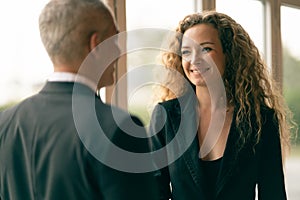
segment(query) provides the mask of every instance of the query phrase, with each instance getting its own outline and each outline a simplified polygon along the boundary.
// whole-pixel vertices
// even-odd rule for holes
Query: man
[[[54,67],[54,72],[39,93],[0,114],[0,200],[31,200],[35,199],[52,200],[74,200],[78,199],[139,200],[146,199],[155,200],[157,192],[153,177],[149,170],[143,170],[143,163],[134,163],[126,157],[118,155],[118,148],[125,152],[144,153],[148,152],[148,143],[145,137],[146,132],[141,123],[136,117],[131,117],[124,112],[103,103],[95,94],[102,87],[110,85],[114,82],[113,75],[115,59],[121,51],[114,41],[108,40],[117,34],[117,29],[110,11],[100,0],[51,0],[44,8],[39,18],[40,34],[45,47]],[[135,135],[140,134],[141,138],[133,137]],[[138,124],[132,125],[132,120]],[[137,165],[137,172],[133,166]]]

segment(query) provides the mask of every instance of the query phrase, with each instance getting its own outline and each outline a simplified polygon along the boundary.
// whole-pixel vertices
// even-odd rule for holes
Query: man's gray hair
[[[88,42],[93,30],[91,30],[93,26],[88,24],[92,22],[91,18],[97,13],[100,14],[107,14],[109,10],[105,3],[99,0],[50,0],[41,13],[39,19],[39,26],[41,38],[46,50],[52,61],[65,64],[70,64],[74,60],[84,59],[83,46]]]

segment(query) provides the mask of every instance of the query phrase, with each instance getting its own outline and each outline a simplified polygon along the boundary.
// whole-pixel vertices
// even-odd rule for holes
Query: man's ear
[[[96,32],[94,32],[90,37],[90,42],[89,46],[91,48],[88,50],[92,51],[100,42],[99,34]]]

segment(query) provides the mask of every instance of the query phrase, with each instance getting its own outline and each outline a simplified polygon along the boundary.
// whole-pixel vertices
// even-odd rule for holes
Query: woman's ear
[[[90,37],[89,49],[90,51],[91,52],[100,42],[99,34],[96,32],[94,32]]]

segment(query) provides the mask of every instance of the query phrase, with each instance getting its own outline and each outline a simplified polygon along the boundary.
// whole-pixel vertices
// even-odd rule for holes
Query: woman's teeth
[[[202,74],[208,71],[210,68],[203,68],[199,69],[195,69],[189,70],[193,73],[195,73]]]

